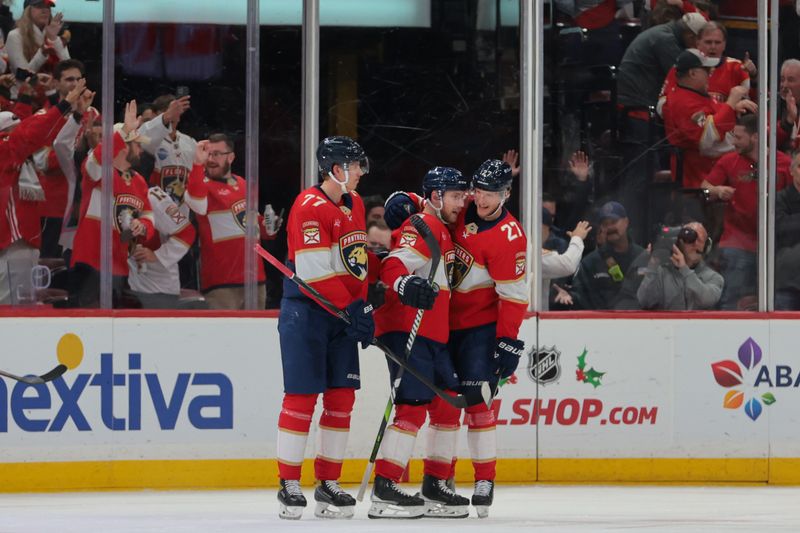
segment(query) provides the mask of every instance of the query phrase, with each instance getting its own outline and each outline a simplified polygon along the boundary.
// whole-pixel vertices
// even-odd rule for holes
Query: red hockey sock
[[[483,404],[467,407],[468,443],[471,454],[475,475],[475,480],[494,480],[496,465],[496,422],[494,411],[488,408]]]
[[[323,395],[323,410],[320,420],[319,442],[318,451],[315,461],[315,477],[320,480],[337,480],[341,474],[342,464],[349,434],[351,414],[355,398],[355,390],[351,388],[336,388],[327,390]]]
[[[318,394],[285,394],[283,404],[278,423],[277,452],[279,475],[282,479],[300,480],[307,438]]]
[[[430,418],[426,454],[424,462],[424,473],[440,479],[446,479],[450,477],[451,468],[455,460],[458,431],[460,427],[460,416],[461,410],[454,407],[436,396],[428,408]],[[455,397],[456,392],[446,391]]]
[[[396,406],[396,412],[393,424],[388,427],[382,441],[379,453],[379,458],[376,462],[375,474],[395,481],[399,481],[413,452],[413,448],[419,428],[424,424],[426,416],[426,406],[415,406],[402,404]]]

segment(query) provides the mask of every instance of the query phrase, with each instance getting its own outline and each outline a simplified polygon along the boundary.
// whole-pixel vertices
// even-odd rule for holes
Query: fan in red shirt
[[[670,144],[683,150],[683,174],[682,185],[686,188],[698,188],[716,160],[724,154],[734,149],[725,135],[734,128],[737,113],[757,111],[756,103],[745,99],[748,90],[740,86],[732,88],[725,103],[717,103],[707,92],[711,68],[718,64],[720,60],[708,58],[696,49],[687,49],[680,54],[676,62],[677,85],[668,93],[664,109],[665,130]],[[677,175],[676,160],[673,156],[672,165],[673,176]]]
[[[227,135],[218,133],[198,143],[185,197],[185,201],[196,214],[200,239],[201,277],[201,289],[211,309],[244,309],[244,282],[246,203],[247,188],[245,179],[231,173],[231,165],[235,159],[233,142]],[[265,273],[262,261],[257,261],[258,309],[264,309],[266,301]],[[280,219],[265,222],[265,218],[259,215],[258,220],[262,239],[273,239],[281,224]]]
[[[748,54],[743,61],[724,56],[727,40],[727,30],[724,25],[716,21],[709,21],[698,34],[697,49],[709,58],[719,59],[719,63],[711,72],[708,83],[708,93],[716,102],[721,103],[726,101],[732,87],[741,86],[749,90],[751,86],[751,78],[755,78],[757,70]],[[674,66],[668,73],[657,106],[657,111],[661,114],[668,93],[677,85],[676,70]]]
[[[721,299],[721,305],[724,310],[737,310],[741,298],[755,294],[757,266],[758,216],[758,117],[753,114],[746,114],[739,118],[733,132],[733,142],[736,151],[721,157],[703,182],[703,187],[708,189],[712,197],[726,202],[724,229],[720,240],[721,272],[725,280],[725,285]],[[785,153],[777,152],[776,190],[781,190],[792,181],[789,170],[791,160]]]
[[[135,99],[126,105],[124,123],[114,125],[113,144],[113,202],[112,269],[114,293],[116,298],[125,287],[128,274],[128,254],[138,240],[144,242],[153,238],[155,234],[152,211],[148,197],[148,187],[144,178],[132,169],[142,153],[141,142],[147,142],[137,132],[137,107]],[[73,291],[80,307],[95,307],[99,302],[100,256],[102,181],[102,142],[90,152],[82,166],[82,178],[81,214],[74,240],[72,257],[73,277]]]
[[[21,121],[15,114],[5,111],[0,114],[0,129],[7,131],[0,136],[0,204],[4,213],[0,218],[0,303],[10,303],[7,260],[21,260],[36,263],[39,257],[40,231],[37,211],[33,208],[17,209],[21,201],[19,193],[21,176],[20,171],[25,162],[35,151],[52,142],[66,122],[66,117],[73,109],[82,112],[91,104],[94,93],[86,90],[85,83],[81,82],[63,101],[46,112],[31,116]]]

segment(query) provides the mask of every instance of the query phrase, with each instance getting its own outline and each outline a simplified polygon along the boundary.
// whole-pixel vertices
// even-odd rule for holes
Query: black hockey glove
[[[507,337],[501,337],[497,339],[497,343],[494,354],[494,359],[496,367],[496,372],[501,379],[511,376],[516,370],[524,350],[524,341]]]
[[[366,349],[373,342],[375,326],[372,314],[373,306],[359,299],[349,304],[346,310],[351,322],[345,329],[347,336],[356,341],[361,342],[361,346]]]
[[[394,230],[398,228],[412,215],[418,212],[418,207],[412,199],[407,193],[400,191],[396,191],[390,195],[385,204],[384,220],[390,229]]]
[[[412,275],[407,275],[399,278],[396,286],[398,295],[401,302],[405,305],[421,309],[429,310],[433,308],[434,303],[439,290],[438,286],[429,284],[427,280],[418,276]]]

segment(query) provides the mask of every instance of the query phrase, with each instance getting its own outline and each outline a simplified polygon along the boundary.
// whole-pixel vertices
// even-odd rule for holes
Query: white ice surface
[[[301,521],[284,521],[277,518],[278,506],[274,490],[206,491],[151,491],[84,493],[0,494],[0,532],[50,533],[161,532],[219,532],[320,531],[334,532],[437,531],[536,531],[579,532],[592,531],[725,532],[800,531],[800,488],[753,486],[700,487],[696,486],[589,486],[538,485],[534,486],[501,486],[497,488],[490,518],[478,520],[472,508],[470,518],[462,520],[425,519],[419,520],[370,520],[366,517],[368,502],[357,505],[355,518],[348,521],[318,520],[313,515],[313,490],[305,488],[309,504]],[[469,490],[459,489],[462,494],[469,496]]]

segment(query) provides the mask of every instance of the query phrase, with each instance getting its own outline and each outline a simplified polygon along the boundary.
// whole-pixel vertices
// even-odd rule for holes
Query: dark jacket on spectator
[[[574,280],[572,295],[576,308],[589,310],[618,309],[623,285],[625,280],[615,281],[609,271],[606,258],[611,257],[618,264],[626,279],[631,276],[639,278],[631,269],[635,259],[641,255],[644,249],[635,243],[630,243],[628,250],[624,253],[619,253],[607,246],[596,249],[583,259]]]
[[[794,289],[800,291],[800,193],[794,185],[790,184],[776,194],[776,212],[775,216],[776,232],[776,249],[777,247],[775,272],[777,289]]]
[[[684,48],[682,37],[682,26],[677,20],[672,22],[652,27],[639,34],[628,47],[619,66],[618,73],[618,102],[625,107],[638,107],[655,106],[668,71],[674,64],[677,57]]]

